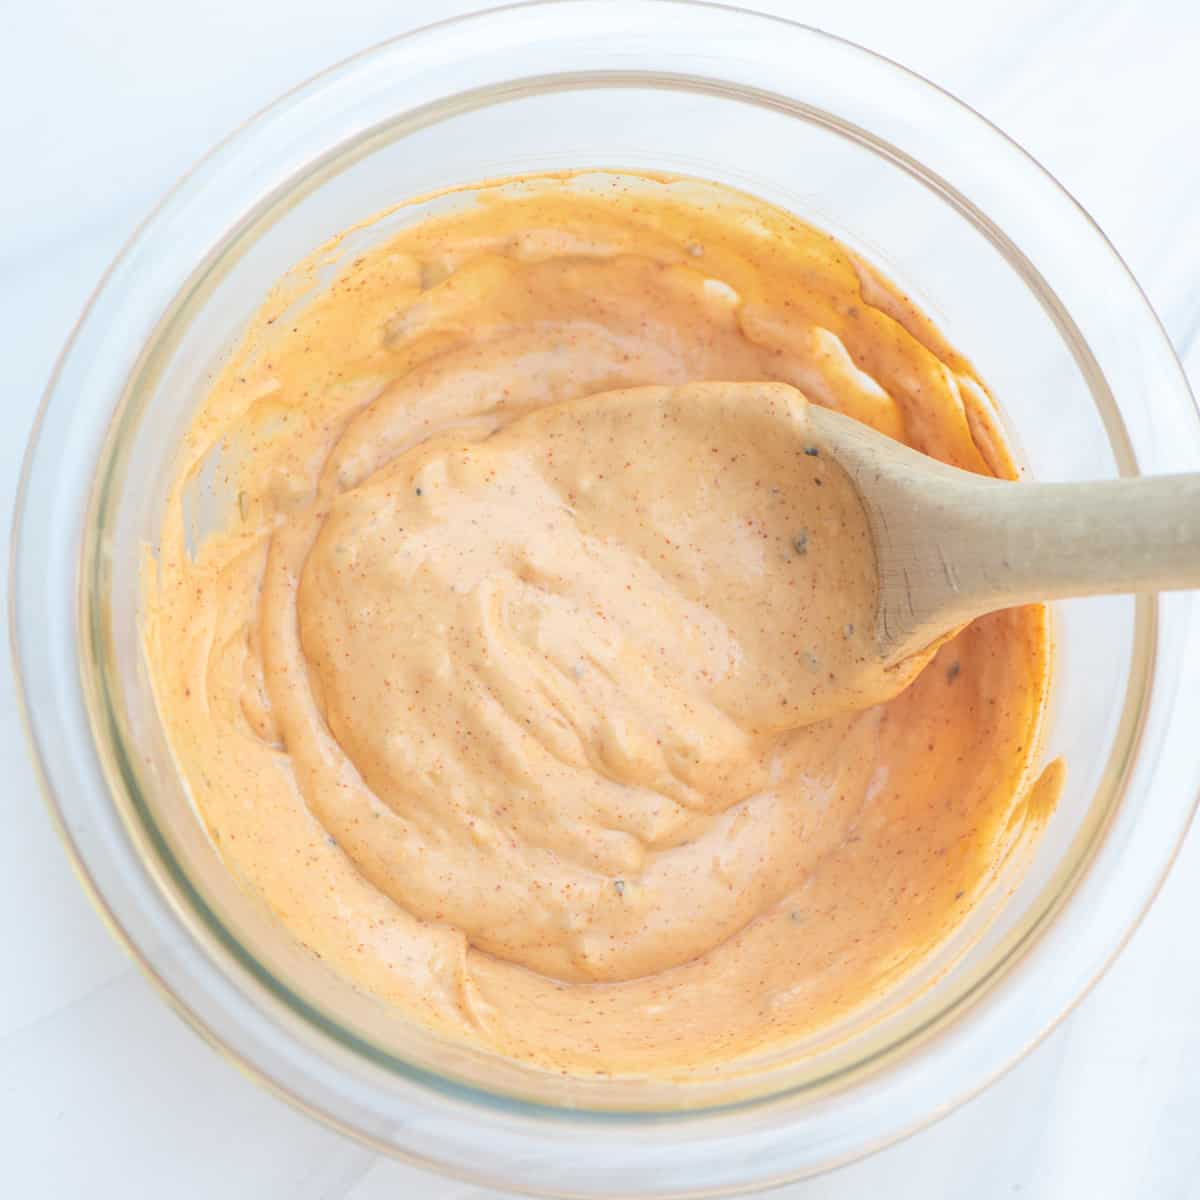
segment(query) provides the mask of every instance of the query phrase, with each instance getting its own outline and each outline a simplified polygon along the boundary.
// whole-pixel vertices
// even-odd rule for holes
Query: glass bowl
[[[160,205],[106,275],[64,353],[44,400],[25,464],[13,542],[13,639],[30,735],[50,802],[84,881],[112,927],[178,1010],[218,1048],[295,1104],[382,1150],[483,1183],[558,1195],[701,1195],[768,1186],[846,1162],[920,1127],[987,1085],[1051,1029],[1103,971],[1150,903],[1188,826],[1200,784],[1193,718],[1180,703],[1181,669],[1200,655],[1192,597],[1184,594],[1098,599],[1055,605],[1056,673],[1042,756],[1065,756],[1068,778],[1057,811],[1025,862],[1010,863],[955,935],[881,1004],[773,1065],[664,1081],[557,1078],[438,1040],[352,989],[296,946],[226,874],[188,801],[169,757],[149,689],[138,638],[139,562],[156,540],[174,447],[216,367],[277,278],[332,235],[407,197],[501,175],[570,168],[651,169],[714,179],[759,195],[835,232],[907,288],[992,386],[1023,468],[1040,479],[1068,480],[1198,469],[1200,422],[1174,352],[1134,281],[1088,216],[1021,150],[960,103],[896,65],[816,30],[730,8],[659,0],[577,0],[511,7],[429,27],[366,52],[287,95],[213,151]],[[348,240],[349,250],[421,212],[410,206]]]

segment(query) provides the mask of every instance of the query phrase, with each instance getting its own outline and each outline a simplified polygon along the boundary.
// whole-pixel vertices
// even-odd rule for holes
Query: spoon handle
[[[1072,484],[1040,483],[1015,485],[995,480],[989,490],[987,515],[955,548],[954,563],[964,590],[991,609],[1034,601],[1085,595],[1200,588],[1200,473]]]
[[[1200,474],[1148,477],[1084,483],[1016,483],[946,472],[944,477],[930,479],[912,528],[896,537],[880,583],[888,604],[882,615],[885,653],[896,661],[930,643],[935,637],[984,613],[1026,603],[1077,596],[1200,588]]]

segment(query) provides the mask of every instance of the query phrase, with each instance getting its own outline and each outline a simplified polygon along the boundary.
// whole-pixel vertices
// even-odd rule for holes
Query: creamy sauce
[[[803,394],[965,469],[1011,475],[982,385],[912,304],[831,237],[737,194],[691,182],[551,177],[490,188],[355,258],[327,287],[271,297],[190,427],[147,592],[146,649],[164,721],[183,774],[228,864],[300,940],[352,980],[441,1032],[558,1070],[663,1072],[721,1061],[808,1034],[880,993],[958,923],[1015,840],[1047,680],[1046,616],[1040,607],[997,614],[970,625],[901,696],[883,689],[840,713],[839,686],[869,654],[876,582],[867,525],[851,484],[805,428]],[[189,548],[196,494],[217,462],[234,505],[222,528]],[[305,268],[313,277],[335,246]]]

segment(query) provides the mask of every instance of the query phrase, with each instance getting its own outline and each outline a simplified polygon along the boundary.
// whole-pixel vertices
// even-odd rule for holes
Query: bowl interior
[[[98,702],[92,723],[121,766],[117,802],[177,908],[218,954],[231,954],[316,1032],[408,1078],[458,1081],[485,1092],[553,1105],[621,1112],[694,1109],[824,1083],[863,1069],[978,991],[1052,910],[1083,866],[1117,803],[1149,679],[1154,623],[1152,606],[1123,597],[1056,604],[1054,681],[1041,761],[1063,755],[1069,767],[1059,805],[1028,861],[1009,861],[957,934],[877,1004],[783,1054],[677,1081],[556,1078],[435,1038],[350,987],[299,946],[229,876],[204,833],[175,772],[154,706],[139,641],[139,565],[156,543],[177,441],[245,323],[281,276],[331,236],[407,198],[503,175],[568,169],[664,171],[713,180],[749,191],[829,230],[877,264],[938,321],[951,343],[973,360],[996,400],[1018,460],[1030,476],[1046,480],[1099,479],[1136,469],[1122,421],[1089,346],[1030,261],[963,198],[857,127],[780,97],[693,79],[608,72],[602,77],[551,77],[472,92],[375,126],[338,145],[242,212],[174,300],[136,366],[100,467],[84,550],[82,602],[93,653],[84,668]],[[438,204],[470,202],[470,191],[401,208],[346,238],[330,255],[329,270]]]

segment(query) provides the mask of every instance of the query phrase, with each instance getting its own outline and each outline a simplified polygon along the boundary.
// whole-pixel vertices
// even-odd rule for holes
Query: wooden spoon
[[[985,477],[945,465],[909,448],[844,415],[809,404],[806,424],[853,481],[867,514],[873,537],[879,585],[875,642],[879,665],[889,669],[925,652],[972,619],[992,611],[1031,602],[1086,595],[1200,588],[1200,473],[1080,483],[1018,483]]]
[[[705,609],[736,648],[725,665],[719,653],[692,683],[723,712],[733,712],[757,732],[796,727],[882,703],[908,687],[944,640],[984,613],[1029,602],[1090,594],[1200,587],[1200,474],[1064,485],[1020,483],[981,476],[942,464],[838,412],[810,404],[796,388],[778,382],[703,382],[631,388],[586,396],[526,414],[495,437],[513,441],[564,499],[564,507],[601,546],[627,539],[674,593]],[[629,646],[663,664],[644,643],[653,621],[629,614],[622,634]],[[688,636],[712,647],[694,623]],[[585,608],[607,606],[595,597]]]

